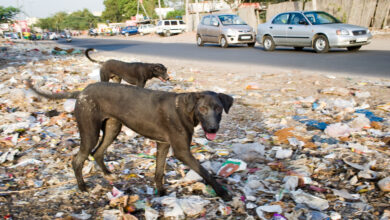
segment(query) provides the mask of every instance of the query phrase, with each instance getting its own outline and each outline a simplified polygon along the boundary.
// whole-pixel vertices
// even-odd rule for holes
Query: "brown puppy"
[[[224,200],[231,200],[231,196],[193,156],[190,151],[190,145],[194,131],[194,127],[200,123],[205,133],[206,138],[210,140],[214,139],[219,128],[223,109],[227,114],[233,103],[233,98],[229,95],[209,91],[188,93],[175,93],[145,89],[137,87],[114,83],[101,82],[88,85],[82,92],[62,93],[45,93],[39,91],[29,84],[30,88],[38,94],[50,99],[62,99],[77,98],[75,110],[75,115],[81,137],[80,150],[73,159],[72,164],[78,184],[80,190],[86,191],[86,185],[82,177],[82,171],[83,165],[89,154],[93,155],[97,163],[106,175],[110,173],[104,163],[104,155],[108,146],[113,142],[120,132],[122,123],[134,131],[146,137],[157,141],[157,148],[155,181],[159,195],[164,195],[163,178],[167,154],[171,146],[175,157],[199,174],[207,183],[211,185],[217,194]],[[103,136],[98,144],[100,130],[104,131]]]
[[[91,61],[97,63],[101,64],[100,77],[102,82],[108,82],[111,78],[115,82],[120,83],[122,79],[130,84],[135,85],[139,87],[145,87],[146,81],[154,77],[158,78],[163,81],[169,80],[169,76],[167,73],[167,68],[163,64],[151,63],[142,63],[140,62],[128,63],[116,60],[109,60],[104,62],[95,60],[89,57],[89,52],[96,50],[92,48],[88,48],[85,52],[86,57]]]

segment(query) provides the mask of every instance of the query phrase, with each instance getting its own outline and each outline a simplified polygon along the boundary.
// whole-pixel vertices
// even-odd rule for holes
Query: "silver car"
[[[297,11],[293,12],[287,12],[278,14],[269,21],[263,24],[258,25],[257,38],[257,42],[263,45],[263,46],[266,51],[270,51],[274,50],[276,46],[292,46],[297,50],[301,50],[305,47],[313,47],[317,53],[325,53],[331,48],[346,48],[350,51],[356,51],[360,49],[362,45],[366,45],[371,42],[372,36],[370,32],[367,28],[354,25],[344,24],[328,13],[320,11]]]
[[[218,43],[221,47],[225,48],[233,44],[246,44],[250,47],[254,47],[256,40],[256,36],[253,28],[246,24],[239,16],[232,14],[212,14],[210,15],[205,15],[198,26],[197,31],[196,40],[198,46],[202,46],[206,43]]]

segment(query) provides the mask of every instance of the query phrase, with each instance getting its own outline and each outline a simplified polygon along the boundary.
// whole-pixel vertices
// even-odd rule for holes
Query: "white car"
[[[186,32],[186,27],[185,23],[181,20],[160,20],[157,25],[156,28],[156,33],[160,35],[169,36],[172,34],[179,34],[184,32],[185,30]]]
[[[147,34],[154,33],[155,31],[155,26],[151,24],[143,24],[139,26],[138,31],[141,36]]]
[[[344,24],[333,16],[323,11],[294,11],[292,12],[284,12],[277,15],[269,21],[263,24],[258,24],[257,38],[257,42],[263,45],[265,51],[270,51],[274,50],[276,46],[292,46],[297,50],[301,50],[305,47],[313,47],[317,53],[325,53],[331,48],[346,48],[350,51],[358,51],[362,46],[371,43],[372,35],[369,30],[365,27],[347,24]]]

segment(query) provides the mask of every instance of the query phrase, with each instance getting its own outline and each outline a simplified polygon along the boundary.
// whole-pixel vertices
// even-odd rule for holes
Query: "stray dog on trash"
[[[159,79],[164,82],[170,79],[167,73],[167,68],[163,64],[153,63],[145,63],[137,62],[129,63],[117,60],[110,59],[104,62],[95,60],[90,57],[89,54],[90,51],[96,51],[92,48],[88,48],[85,52],[86,57],[91,61],[97,63],[101,64],[100,73],[100,78],[102,82],[108,82],[111,78],[115,82],[120,83],[122,79],[130,84],[135,85],[139,87],[145,87],[146,81],[155,77]]]
[[[83,91],[56,93],[48,93],[40,91],[33,87],[29,80],[26,84],[38,95],[51,99],[77,99],[74,112],[80,134],[80,150],[73,159],[72,163],[79,189],[86,192],[86,185],[82,177],[82,166],[90,153],[105,174],[110,174],[104,163],[104,155],[108,146],[113,142],[120,132],[122,123],[139,134],[157,141],[157,147],[155,181],[159,195],[164,195],[163,178],[167,154],[171,146],[175,157],[199,174],[207,183],[211,185],[217,194],[226,201],[231,200],[231,196],[193,156],[190,151],[190,145],[194,131],[194,127],[200,123],[208,140],[215,139],[221,119],[223,109],[227,114],[233,103],[233,98],[223,93],[216,93],[211,91],[182,93],[177,93],[151,90],[123,84],[102,82],[88,85]],[[98,144],[100,130],[104,131],[103,136]]]

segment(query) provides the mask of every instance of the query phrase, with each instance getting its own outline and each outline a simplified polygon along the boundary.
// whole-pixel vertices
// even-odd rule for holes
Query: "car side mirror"
[[[299,23],[301,25],[308,25],[308,23],[304,20],[300,20]]]
[[[211,24],[214,26],[219,26],[219,23],[216,21],[215,21]]]

